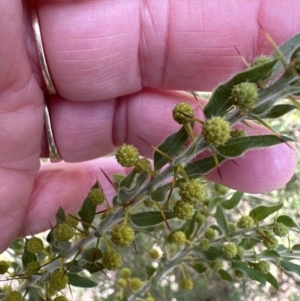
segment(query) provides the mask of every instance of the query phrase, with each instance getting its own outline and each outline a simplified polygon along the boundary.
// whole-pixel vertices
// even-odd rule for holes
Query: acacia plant
[[[277,213],[284,206],[282,202],[267,206],[262,204],[236,217],[236,212],[243,201],[243,192],[229,192],[225,187],[215,185],[215,196],[207,195],[207,182],[203,177],[210,171],[219,167],[224,161],[241,156],[250,149],[261,148],[283,143],[290,147],[292,139],[275,132],[267,123],[266,119],[277,118],[299,107],[299,102],[292,96],[300,93],[300,34],[279,47],[274,44],[274,55],[258,57],[246,69],[215,89],[203,111],[205,117],[204,121],[197,119],[193,107],[186,103],[178,103],[171,113],[175,121],[182,125],[181,129],[167,138],[162,144],[154,148],[153,165],[147,158],[141,158],[137,149],[132,145],[123,145],[116,151],[116,159],[123,167],[132,167],[132,171],[126,176],[117,175],[110,181],[117,191],[112,204],[108,203],[100,183],[96,180],[77,214],[67,215],[61,207],[57,213],[57,222],[48,234],[46,240],[34,236],[14,241],[7,251],[15,260],[0,260],[0,272],[5,280],[0,291],[0,300],[12,301],[23,300],[67,300],[66,293],[72,286],[83,287],[94,287],[98,285],[95,275],[109,275],[114,285],[113,300],[155,300],[155,290],[160,289],[161,282],[174,274],[181,290],[189,293],[195,286],[196,276],[203,273],[208,277],[214,273],[224,281],[237,282],[242,277],[248,281],[256,281],[262,284],[269,283],[278,291],[279,287],[276,277],[270,273],[270,267],[276,267],[284,273],[296,272],[300,276],[300,266],[291,260],[300,259],[300,245],[292,243],[289,235],[293,230],[297,235],[299,227],[291,217]],[[270,134],[249,136],[239,125],[252,127],[248,120],[260,123],[270,130]],[[137,271],[130,269],[133,253],[144,260]],[[197,121],[202,124],[202,133],[196,134],[192,128]],[[140,237],[147,241],[147,248],[139,245]],[[204,158],[198,156],[208,149],[211,155]],[[97,207],[101,203],[106,209],[97,213]],[[283,102],[283,98],[291,100]]]

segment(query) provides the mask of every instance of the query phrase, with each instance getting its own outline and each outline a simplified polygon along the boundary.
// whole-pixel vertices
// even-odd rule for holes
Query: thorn
[[[250,68],[250,66],[244,56],[240,53],[239,49],[235,46],[234,47],[235,49],[240,57],[240,58],[246,67],[246,68]]]
[[[99,211],[92,214],[91,215],[91,216],[101,214],[106,212],[110,210],[106,209],[105,209],[100,211]]]
[[[173,190],[173,186],[172,184],[170,191],[168,195],[167,202],[165,203],[168,203],[171,197]]]
[[[127,208],[129,206],[135,202],[135,200],[132,201],[123,206],[123,209]]]
[[[101,167],[100,168],[101,170],[104,175],[109,182],[116,192],[118,192],[118,190],[116,186],[111,180]],[[102,190],[102,187],[101,188]]]
[[[217,170],[220,178],[222,181],[222,177],[221,172],[219,166],[217,166]]]
[[[239,166],[239,165],[235,160],[231,159],[230,162],[234,163],[235,165]]]
[[[138,256],[138,253],[135,241],[133,241],[133,245],[135,250],[136,255]]]
[[[154,149],[154,151],[156,147],[147,142],[145,139],[138,135],[136,135],[137,137],[150,147]]]

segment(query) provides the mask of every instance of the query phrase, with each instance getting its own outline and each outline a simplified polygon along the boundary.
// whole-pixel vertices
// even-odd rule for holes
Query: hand
[[[0,223],[1,233],[0,252],[5,249],[16,236],[45,230],[54,219],[59,204],[71,213],[77,210],[92,184],[99,178],[109,198],[114,193],[100,171],[100,166],[109,174],[122,170],[112,158],[104,158],[84,162],[107,154],[124,142],[136,145],[144,156],[150,156],[153,151],[136,136],[144,137],[149,143],[156,145],[179,127],[171,120],[171,111],[175,103],[182,101],[194,101],[188,94],[169,90],[211,90],[216,85],[243,69],[243,63],[234,49],[235,45],[250,63],[256,55],[273,51],[258,26],[257,19],[279,45],[300,30],[299,12],[300,4],[292,0],[283,3],[270,1],[204,1],[198,0],[166,1],[116,1],[112,0],[94,1],[70,1],[37,0],[39,17],[47,60],[59,96],[50,96],[50,108],[55,138],[61,155],[65,161],[78,163],[39,164],[40,155],[46,154],[46,142],[43,133],[44,87],[28,16],[27,5],[17,0],[1,0],[0,5],[0,93],[0,180]],[[278,188],[286,183],[293,174],[296,162],[295,152],[283,144],[272,148],[250,152],[238,161],[239,166],[227,163],[221,166],[224,183],[237,189],[252,192],[261,192]],[[210,180],[218,179],[213,172]]]

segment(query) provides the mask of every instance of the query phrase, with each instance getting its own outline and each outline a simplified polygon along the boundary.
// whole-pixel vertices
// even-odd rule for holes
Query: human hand
[[[152,144],[157,145],[168,135],[178,129],[170,114],[174,104],[180,101],[194,101],[189,94],[167,90],[212,90],[218,83],[226,80],[235,73],[243,69],[243,64],[234,48],[235,45],[250,63],[256,55],[271,52],[271,48],[258,26],[258,19],[278,45],[299,31],[300,25],[298,14],[300,4],[292,0],[283,3],[270,1],[206,2],[197,0],[167,1],[105,1],[37,1],[41,28],[48,64],[59,95],[49,97],[51,115],[56,142],[61,155],[68,163],[47,164],[40,166],[39,158],[46,153],[47,147],[43,133],[44,89],[26,4],[16,0],[2,0],[0,4],[0,70],[0,116],[1,130],[0,175],[1,183],[0,222],[2,233],[0,252],[5,249],[16,236],[46,230],[60,205],[68,212],[75,212],[93,183],[98,177],[109,199],[113,194],[112,189],[100,171],[100,166],[109,175],[123,170],[110,157],[87,161],[110,153],[118,145],[125,143],[137,145],[142,155],[151,156],[152,150],[137,137],[142,137]],[[281,187],[293,174],[296,162],[296,154],[292,149],[283,144],[271,148],[248,152],[242,159],[237,159],[238,165],[225,163],[221,168],[224,184],[237,189],[252,192],[263,192]],[[208,178],[216,181],[217,175],[213,172]]]

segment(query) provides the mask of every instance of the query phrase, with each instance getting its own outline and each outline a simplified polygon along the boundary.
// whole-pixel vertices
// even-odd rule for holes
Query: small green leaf
[[[243,192],[238,191],[236,192],[235,192],[229,200],[224,200],[224,201],[220,203],[222,207],[228,210],[230,210],[238,205],[242,198],[244,194]]]
[[[81,258],[86,260],[90,262],[94,262],[98,260],[102,257],[102,253],[100,249],[95,247],[91,247],[84,250],[81,254]]]
[[[289,261],[281,261],[281,265],[284,270],[288,272],[293,272],[299,275],[300,277],[300,266]]]
[[[279,253],[277,251],[271,250],[266,250],[262,252],[259,257],[262,259],[263,258],[279,258],[281,257]]]
[[[204,259],[208,261],[215,261],[215,260],[220,258],[221,259],[227,260],[227,259],[223,254],[221,245],[217,245],[219,246],[211,246],[208,251],[202,251],[197,248],[195,250],[199,256],[200,256]]]
[[[193,232],[194,230],[195,220],[193,219],[189,220],[186,220],[182,227],[179,230],[185,233],[187,240]]]
[[[201,274],[205,272],[207,268],[206,268],[204,264],[200,263],[197,263],[189,266],[192,267],[197,273]]]
[[[81,208],[78,213],[79,216],[82,221],[82,225],[85,230],[88,230],[89,226],[93,221],[95,217],[94,213],[95,214],[97,206],[94,205],[89,202],[87,198],[86,198],[83,203]]]
[[[171,135],[158,147],[161,151],[165,153],[171,158],[175,157],[180,151],[184,145],[184,144],[188,138],[188,135],[184,127],[180,127],[182,128],[177,132]],[[168,162],[160,153],[156,152],[154,154],[154,169],[157,170],[161,169],[162,167],[168,163]]]
[[[269,118],[271,119],[278,118],[286,114],[295,109],[297,109],[297,107],[293,105],[289,104],[280,104],[272,107],[270,111],[269,111],[261,117],[264,118]]]
[[[229,282],[233,282],[233,279],[231,275],[226,271],[222,269],[218,271],[218,272],[222,279]]]
[[[284,203],[280,203],[280,204],[272,206],[259,206],[255,208],[250,211],[249,216],[250,216],[257,221],[260,221],[264,219],[275,212],[276,212],[282,208],[283,204]]]
[[[119,186],[121,188],[130,188],[135,178],[136,174],[136,172],[134,168],[120,183]]]
[[[56,225],[60,224],[65,222],[65,219],[66,215],[62,207],[59,207],[59,208],[56,214]]]
[[[300,244],[295,244],[294,246],[293,244],[292,250],[295,251],[300,251]]]
[[[221,228],[224,235],[227,236],[228,232],[228,230],[227,221],[222,208],[218,203],[216,213],[216,219],[219,226]]]
[[[278,292],[279,288],[279,285],[276,279],[271,273],[266,273],[268,274],[264,274],[264,276],[267,282],[269,282]]]
[[[31,286],[27,289],[27,293],[28,299],[25,300],[32,301],[44,301],[45,299],[43,298],[41,290],[33,286]]]
[[[285,226],[293,228],[294,227],[299,228],[299,225],[289,216],[286,215],[282,215],[277,218],[277,222],[280,223],[284,224]]]
[[[226,112],[232,105],[232,102],[230,98],[232,87],[242,82],[256,82],[262,78],[271,71],[277,60],[273,60],[263,65],[248,69],[247,70],[236,75],[231,79],[227,82],[218,86],[214,91],[208,103],[204,109],[204,114],[207,120],[213,116],[223,116]]]
[[[253,246],[254,246],[259,243],[258,242],[258,241],[251,238],[253,237],[248,237],[250,238],[243,238],[240,243],[239,245],[242,246],[245,250],[249,250],[253,248]]]
[[[171,187],[171,183],[168,183],[158,188],[154,191],[151,193],[151,197],[154,201],[158,202],[162,202],[166,200],[167,195]]]
[[[154,267],[150,266],[146,266],[146,272],[148,277],[152,277],[156,270]]]
[[[258,136],[253,136],[243,137],[232,139],[231,139],[224,145],[218,147],[217,149],[220,154],[226,157],[236,157],[240,156],[248,150],[255,148],[267,147],[270,146],[289,141],[292,141],[292,139],[285,136],[281,136],[280,138],[274,135],[260,135]]]
[[[95,287],[98,285],[98,282],[95,282],[93,281],[89,278],[78,275],[79,274],[68,273],[69,284],[76,287],[88,288]]]
[[[265,278],[263,274],[249,267],[248,266],[248,265],[243,262],[239,261],[233,261],[232,264],[232,268],[238,270],[243,271],[250,279],[255,280],[261,283],[261,284],[265,284],[266,282]]]
[[[131,221],[137,226],[140,227],[149,227],[157,225],[165,221],[160,211],[150,211],[148,212],[143,212],[134,214],[130,216]],[[165,211],[164,213],[167,220],[170,219],[175,218],[175,217],[172,212]]]

